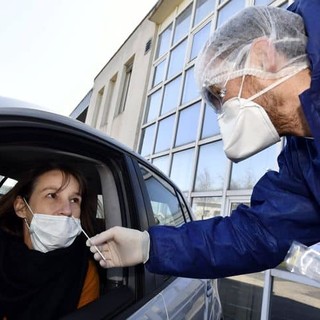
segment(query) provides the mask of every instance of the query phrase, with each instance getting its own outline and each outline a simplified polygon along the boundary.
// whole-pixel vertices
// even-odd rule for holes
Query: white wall
[[[95,79],[87,117],[86,123],[104,132],[133,149],[137,148],[138,139],[139,135],[145,101],[145,99],[155,43],[156,24],[145,18],[129,37],[119,50],[115,54],[100,72]],[[126,106],[124,112],[115,116],[116,111],[120,104],[125,73],[126,65],[133,58],[133,67]],[[152,39],[151,48],[146,54],[145,52],[146,43]]]

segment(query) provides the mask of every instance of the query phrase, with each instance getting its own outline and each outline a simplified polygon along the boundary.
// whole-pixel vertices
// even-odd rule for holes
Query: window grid
[[[116,116],[122,113],[125,109],[126,104],[129,90],[132,73],[133,67],[133,61],[130,61],[125,65],[124,80],[121,94],[121,98],[120,102],[119,107],[115,115]]]
[[[197,175],[196,177],[199,158],[199,153],[202,145],[213,144],[222,140],[216,123],[214,130],[206,130],[206,134],[203,134],[204,124],[208,125],[208,122],[212,118],[212,113],[205,112],[206,104],[202,101],[200,96],[184,101],[184,89],[187,79],[187,73],[194,65],[196,56],[193,52],[193,43],[195,35],[204,28],[209,28],[211,33],[217,27],[220,12],[225,11],[224,15],[230,10],[236,10],[230,0],[195,0],[181,11],[176,13],[171,21],[165,21],[168,25],[159,35],[157,41],[156,46],[160,45],[162,35],[170,29],[170,37],[169,44],[166,51],[158,54],[159,48],[156,48],[153,64],[152,76],[149,83],[148,99],[156,91],[161,90],[160,109],[156,117],[152,117],[149,121],[147,120],[150,107],[146,103],[145,113],[144,117],[145,121],[141,128],[140,139],[143,139],[143,130],[151,125],[155,125],[156,129],[156,133],[154,136],[153,151],[145,157],[152,163],[154,159],[156,164],[158,158],[166,157],[167,164],[165,169],[166,173],[172,175],[172,170],[173,160],[176,154],[190,149],[194,149],[190,186],[189,190],[184,190],[185,196],[192,202],[192,198],[205,197],[213,197],[221,199],[221,213],[225,209],[227,197],[240,195],[249,198],[251,194],[252,190],[230,190],[230,185],[232,174],[232,164],[228,159],[225,171],[220,174],[225,177],[222,190],[214,190],[204,191],[202,190],[194,191]],[[179,113],[197,103],[200,103],[199,114],[199,121],[195,140],[184,145],[174,146],[177,137],[180,114]],[[163,119],[167,118],[174,115],[173,135],[170,138],[170,147],[166,150],[155,151],[159,129],[159,125]],[[183,55],[184,62],[182,70],[172,74],[169,78],[168,74],[170,65],[171,53],[185,41],[186,43],[186,49]],[[179,88],[175,88],[177,102],[162,114],[163,103],[166,98],[165,93],[165,88],[170,82],[181,76]],[[191,5],[190,17],[184,19],[190,19],[189,24],[189,28],[184,35],[174,42],[174,37],[178,18],[188,10]],[[196,20],[196,8],[205,5],[206,1],[211,3],[212,7],[211,11],[202,12],[200,21]],[[165,64],[163,75],[161,80],[155,81],[156,73],[156,69],[161,63]],[[243,7],[255,4],[253,0],[243,0]],[[287,0],[276,0],[277,5],[283,5]],[[140,141],[140,150],[143,143],[143,141]],[[208,116],[209,120],[205,121]]]
[[[209,23],[207,22],[213,20],[214,10],[210,13],[201,21],[196,26],[189,22],[189,29],[186,33],[186,35],[180,38],[176,43],[172,44],[173,42],[176,25],[176,19],[190,8],[188,7],[181,12],[177,14],[175,18],[163,32],[159,36],[159,37],[171,27],[170,46],[169,50],[160,55],[158,54],[159,50],[157,47],[153,72],[155,72],[155,68],[166,59],[165,81],[156,81],[159,83],[149,90],[149,96],[161,88],[163,88],[162,93],[161,108],[163,104],[163,97],[165,93],[165,85],[173,79],[171,78],[166,79],[168,72],[170,63],[171,53],[178,46],[185,41],[187,42],[186,47],[186,52],[184,52],[185,62],[184,60],[183,69],[179,74],[175,74],[174,77],[181,75],[182,76],[179,93],[178,105],[174,106],[174,110],[161,116],[160,114],[157,118],[150,122],[146,121],[142,129],[154,123],[159,127],[159,123],[163,118],[163,116],[167,116],[176,112],[173,137],[171,139],[171,144],[170,149],[164,152],[153,153],[146,157],[151,161],[155,159],[165,155],[169,157],[170,161],[168,172],[171,172],[172,162],[173,155],[182,150],[185,150],[191,146],[195,147],[194,159],[198,158],[198,150],[197,143],[200,140],[204,113],[204,105],[199,96],[191,101],[186,101],[182,108],[181,104],[183,91],[183,87],[186,81],[186,73],[190,66],[193,66],[194,62],[189,63],[191,53],[193,38],[194,34],[199,31],[203,27]],[[176,141],[176,136],[178,129],[178,120],[180,115],[180,111],[198,102],[201,102],[199,114],[199,122],[197,130],[197,136],[195,141],[191,143],[187,143],[186,145],[174,147],[174,141]],[[196,0],[193,3],[190,17],[185,19],[189,19],[194,22],[195,18]],[[193,186],[195,178],[193,176],[191,185]],[[154,75],[152,81],[151,87],[153,86],[155,74]],[[194,161],[193,168],[195,172],[195,165],[196,161]],[[145,119],[149,116],[146,114]],[[152,144],[155,145],[156,141]]]

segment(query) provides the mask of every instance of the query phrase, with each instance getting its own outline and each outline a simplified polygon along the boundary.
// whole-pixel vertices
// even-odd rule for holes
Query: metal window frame
[[[296,274],[290,272],[285,270],[275,269],[270,269],[265,272],[264,285],[263,289],[262,304],[260,320],[270,320],[270,304],[273,286],[274,278],[277,278],[294,282],[315,287],[320,289],[320,283],[304,276]]]

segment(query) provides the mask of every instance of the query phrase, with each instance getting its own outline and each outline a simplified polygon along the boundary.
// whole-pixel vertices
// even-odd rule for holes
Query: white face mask
[[[224,152],[229,159],[235,162],[241,161],[259,152],[280,141],[280,137],[277,131],[263,107],[252,101],[294,75],[299,71],[298,71],[283,78],[279,79],[258,93],[248,99],[240,98],[242,89],[242,85],[240,88],[239,96],[228,100],[222,105],[222,113],[217,117],[224,146]],[[243,85],[244,76],[242,82]]]
[[[36,213],[33,212],[28,204],[24,198],[24,201],[29,209],[33,216],[30,225],[26,222],[29,229],[32,244],[34,249],[44,253],[60,248],[64,248],[69,246],[73,243],[75,239],[81,232],[80,219],[72,217],[60,216]]]
[[[224,146],[224,152],[229,159],[235,162],[239,162],[281,140],[280,137],[264,109],[259,105],[252,101],[240,98],[232,98],[223,105],[224,112],[218,117],[219,126]]]

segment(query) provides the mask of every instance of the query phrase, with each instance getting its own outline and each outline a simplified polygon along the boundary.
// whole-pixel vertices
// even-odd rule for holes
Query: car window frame
[[[166,176],[155,167],[147,162],[143,162],[138,160],[136,160],[134,164],[136,173],[138,177],[139,182],[141,191],[143,195],[146,208],[147,212],[148,222],[149,220],[149,226],[157,225],[151,203],[147,186],[140,168],[140,164],[145,167],[152,172],[153,175],[159,177],[159,180],[162,180],[167,184],[174,190],[175,197],[179,205],[183,219],[183,224],[189,221],[192,217],[190,210],[187,204],[184,200],[184,198],[182,194],[176,185]],[[181,199],[183,199],[183,204],[181,204]]]

